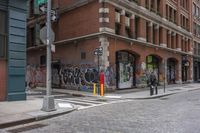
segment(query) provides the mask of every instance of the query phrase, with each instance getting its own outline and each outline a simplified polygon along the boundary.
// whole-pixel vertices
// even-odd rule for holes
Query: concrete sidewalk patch
[[[56,110],[51,112],[45,112],[40,110],[41,106],[41,100],[27,100],[27,101],[9,102],[4,102],[0,103],[1,108],[0,111],[0,113],[3,115],[0,115],[0,129],[9,127],[22,124],[28,123],[44,119],[50,118],[64,114],[77,110],[77,107],[71,104],[70,105],[68,104],[67,106],[61,103],[62,106],[61,107],[59,102],[56,102]],[[29,108],[27,107],[28,105],[29,107]],[[20,107],[20,109],[17,108]],[[23,104],[25,105],[22,105]],[[38,106],[35,106],[36,105]]]

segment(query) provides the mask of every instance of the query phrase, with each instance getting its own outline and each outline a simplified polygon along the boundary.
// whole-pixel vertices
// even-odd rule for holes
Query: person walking
[[[150,91],[150,95],[153,95],[154,93],[154,88],[155,90],[155,94],[159,93],[158,92],[157,87],[157,79],[155,74],[153,73],[155,72],[151,72],[151,73],[149,77],[149,81]]]

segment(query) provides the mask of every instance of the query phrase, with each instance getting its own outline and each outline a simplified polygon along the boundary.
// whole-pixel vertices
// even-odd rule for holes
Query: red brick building
[[[53,83],[55,86],[71,88],[78,88],[82,90],[87,90],[92,88],[92,84],[98,80],[98,57],[94,54],[95,48],[103,47],[103,54],[99,59],[100,69],[105,71],[105,83],[108,88],[117,89],[115,88],[123,89],[146,85],[146,75],[153,70],[156,74],[160,84],[166,83],[171,84],[189,82],[193,82],[193,43],[192,26],[193,22],[192,11],[192,1],[188,0],[78,0],[53,0],[53,7],[59,11],[59,20],[53,23],[53,28],[56,35],[56,51],[53,55],[53,59],[52,63],[53,69]],[[28,25],[28,50],[27,82],[35,83],[41,86],[45,81],[45,63],[46,47],[38,40],[39,30],[44,24],[45,16],[36,17],[37,7],[30,9],[30,17]],[[34,5],[34,1],[30,1],[30,5]]]
[[[194,81],[196,82],[200,81],[200,42],[199,44],[200,40],[200,2],[196,0],[193,0],[193,4],[192,6],[193,12],[192,10],[193,24],[193,39],[194,49],[193,47],[194,55],[194,63],[193,67],[194,65],[193,71],[194,69]]]

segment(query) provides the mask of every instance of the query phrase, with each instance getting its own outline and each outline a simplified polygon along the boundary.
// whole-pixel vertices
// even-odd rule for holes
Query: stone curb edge
[[[35,117],[32,116],[32,118],[23,119],[9,122],[4,123],[0,124],[0,129],[2,129],[15,126],[23,124],[27,124],[33,122],[47,119],[62,115],[69,113],[73,111],[77,110],[77,107],[74,108],[66,111],[61,111],[57,113],[53,113],[49,115],[43,115]]]

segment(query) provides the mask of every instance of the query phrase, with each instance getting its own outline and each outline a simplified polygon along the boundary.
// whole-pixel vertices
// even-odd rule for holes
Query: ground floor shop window
[[[126,88],[130,88],[134,86],[135,86],[135,57],[134,55],[124,51],[119,51],[121,52],[117,52],[117,87],[120,89]]]
[[[159,58],[153,55],[150,55],[146,57],[146,59],[147,69],[148,73],[154,72],[154,74],[155,74],[157,79],[159,80]]]

